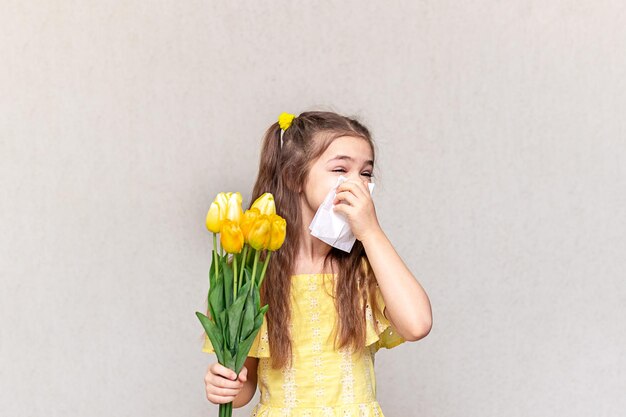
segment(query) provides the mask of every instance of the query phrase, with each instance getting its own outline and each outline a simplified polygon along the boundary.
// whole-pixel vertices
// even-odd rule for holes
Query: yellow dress
[[[381,310],[372,312],[368,301],[366,309],[366,354],[351,353],[348,348],[337,351],[333,347],[333,327],[337,316],[332,296],[336,274],[292,274],[291,306],[292,310],[292,325],[290,329],[293,343],[293,366],[276,370],[271,368],[267,324],[264,320],[248,355],[259,358],[257,374],[260,400],[253,409],[251,417],[315,417],[319,416],[346,417],[385,417],[376,398],[376,381],[374,367],[374,356],[381,347],[390,349],[406,341],[395,330],[383,314],[385,303],[377,286],[376,297]],[[215,353],[210,341],[206,335],[202,352]]]

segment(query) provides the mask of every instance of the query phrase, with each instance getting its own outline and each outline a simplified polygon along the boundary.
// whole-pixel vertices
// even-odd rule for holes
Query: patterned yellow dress
[[[324,416],[341,417],[385,417],[376,398],[376,382],[374,368],[374,356],[381,347],[390,349],[406,341],[395,330],[383,314],[385,303],[377,286],[376,297],[381,310],[372,312],[368,301],[366,309],[366,354],[351,353],[349,349],[333,350],[333,343],[336,312],[332,296],[336,274],[292,274],[291,306],[292,310],[292,324],[290,329],[293,343],[293,366],[277,370],[271,368],[267,324],[265,319],[248,355],[259,358],[257,375],[261,401],[255,405],[251,417],[320,417]],[[206,335],[202,352],[215,353],[210,341]]]

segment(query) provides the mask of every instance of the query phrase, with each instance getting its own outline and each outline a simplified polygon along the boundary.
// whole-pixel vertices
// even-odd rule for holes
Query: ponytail
[[[266,192],[270,192],[275,196],[281,185],[281,137],[280,139],[281,129],[277,121],[269,127],[264,134],[259,163],[258,176],[253,191],[251,201],[255,201],[259,196]]]

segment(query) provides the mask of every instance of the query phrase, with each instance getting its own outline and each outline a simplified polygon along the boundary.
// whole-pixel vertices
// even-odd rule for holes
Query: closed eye
[[[374,176],[370,173],[363,173],[360,175],[363,175],[371,178],[372,177]],[[346,170],[344,169],[335,169],[337,170],[333,170],[333,172],[346,172]]]

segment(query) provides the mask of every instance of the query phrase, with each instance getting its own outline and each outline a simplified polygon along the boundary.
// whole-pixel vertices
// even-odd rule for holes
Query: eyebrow
[[[347,155],[336,155],[336,156],[328,160],[327,162],[330,162],[336,160],[347,160],[351,162],[355,162],[354,158],[351,157]],[[373,166],[374,165],[374,161],[372,160],[368,160],[364,162],[366,163],[364,164]]]

